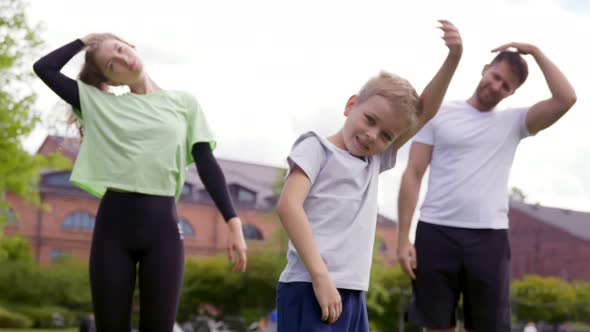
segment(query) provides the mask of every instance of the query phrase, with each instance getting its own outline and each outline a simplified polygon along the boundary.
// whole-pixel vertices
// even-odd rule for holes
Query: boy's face
[[[383,152],[393,141],[407,130],[410,124],[406,117],[402,116],[390,106],[386,99],[380,96],[372,96],[363,102],[358,104],[356,96],[351,96],[346,105],[345,114],[347,118],[343,127],[342,132],[344,143],[347,150],[353,155],[359,157],[371,156]]]

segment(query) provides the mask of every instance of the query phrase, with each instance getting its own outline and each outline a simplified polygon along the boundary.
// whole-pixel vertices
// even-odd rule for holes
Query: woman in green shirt
[[[174,324],[182,282],[184,255],[181,230],[178,225],[175,203],[180,195],[188,165],[195,160],[201,180],[229,226],[228,252],[231,260],[234,251],[238,258],[233,270],[246,271],[246,245],[239,220],[230,199],[224,176],[212,153],[215,142],[198,101],[186,92],[161,89],[148,75],[140,58],[132,45],[111,34],[91,34],[63,46],[46,55],[34,64],[34,71],[54,92],[71,105],[83,128],[84,136],[70,179],[76,185],[101,199],[94,232],[90,257],[90,280],[97,332],[130,331],[132,300],[136,277],[139,276],[140,304],[140,331],[171,331]],[[84,65],[77,81],[65,76],[59,70],[82,49],[86,49]],[[109,92],[109,86],[128,86],[130,91],[119,96]]]

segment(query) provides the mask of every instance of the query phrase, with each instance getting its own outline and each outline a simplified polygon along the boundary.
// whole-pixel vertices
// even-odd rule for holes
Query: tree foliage
[[[513,282],[512,289],[512,293],[513,313],[521,320],[544,321],[556,324],[565,322],[572,319],[572,310],[575,304],[576,296],[575,290],[571,285],[560,279],[551,277],[544,277],[533,275],[528,275],[521,280]]]
[[[30,85],[32,76],[31,65],[41,44],[40,33],[41,25],[30,26],[27,15],[27,4],[22,0],[0,0],[0,226],[6,222],[9,207],[5,197],[6,192],[13,193],[29,202],[39,205],[38,184],[40,177],[40,171],[45,168],[63,169],[69,167],[69,161],[61,156],[55,155],[44,156],[38,155],[33,156],[24,150],[21,142],[37,125],[40,121],[39,112],[35,111],[34,107],[36,96]]]

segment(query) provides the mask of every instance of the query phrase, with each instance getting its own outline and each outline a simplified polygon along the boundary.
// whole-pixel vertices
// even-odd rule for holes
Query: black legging
[[[179,230],[174,198],[133,193],[107,191],[102,200],[97,214],[90,257],[90,278],[97,332],[131,332],[131,310],[136,278],[136,268],[139,267],[140,321],[140,332],[168,332],[173,330],[182,283],[184,264],[183,242]]]

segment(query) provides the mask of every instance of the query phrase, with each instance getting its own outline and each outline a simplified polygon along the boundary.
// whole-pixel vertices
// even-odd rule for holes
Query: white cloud
[[[563,71],[577,90],[579,100],[574,109],[553,127],[521,143],[509,182],[543,204],[586,210],[590,209],[590,181],[587,125],[590,121],[587,85],[587,51],[584,33],[590,30],[589,12],[577,9],[584,7],[582,2],[546,0],[496,1],[396,1],[376,0],[354,1],[304,1],[288,2],[266,0],[240,1],[86,1],[32,1],[31,12],[33,21],[44,20],[47,51],[96,30],[113,32],[136,44],[152,77],[163,87],[186,90],[194,93],[204,106],[208,119],[218,136],[218,156],[284,166],[284,159],[298,134],[311,129],[327,134],[337,130],[343,120],[342,111],[347,98],[358,90],[369,77],[383,68],[409,78],[420,92],[442,62],[446,52],[435,19],[448,18],[461,29],[465,47],[463,58],[447,95],[448,99],[468,98],[477,84],[482,66],[492,58],[491,48],[510,41],[535,42]],[[533,59],[529,58],[530,79],[515,95],[504,102],[503,107],[528,105],[550,96],[543,78]],[[384,177],[380,203],[383,212],[394,217],[399,178],[405,166],[403,156],[396,169]],[[57,99],[46,87],[35,84],[40,96],[39,108],[50,109]],[[39,143],[43,132],[39,131],[26,145],[32,149]],[[74,77],[80,64],[79,58],[65,70]]]

